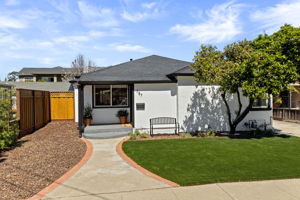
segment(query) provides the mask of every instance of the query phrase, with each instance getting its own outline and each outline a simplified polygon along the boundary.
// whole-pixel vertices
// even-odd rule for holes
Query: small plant
[[[199,137],[200,135],[200,131],[199,130],[189,133],[193,136]]]
[[[151,136],[147,133],[141,133],[139,136],[139,137],[144,138],[149,138]]]
[[[210,129],[207,133],[208,136],[216,136],[216,132],[215,132],[211,130]]]
[[[136,136],[140,136],[141,134],[141,132],[140,131],[136,129],[134,133]]]
[[[119,110],[116,114],[116,117],[120,117],[118,118],[123,117],[128,117],[129,114],[127,110],[123,109]]]
[[[193,136],[189,133],[183,133],[182,136],[182,138],[192,138]]]
[[[129,140],[136,140],[137,138],[136,134],[132,133],[130,133],[129,136],[130,136]]]
[[[93,119],[93,110],[90,104],[89,103],[86,107],[85,105],[84,112],[84,117],[83,115],[84,119]]]

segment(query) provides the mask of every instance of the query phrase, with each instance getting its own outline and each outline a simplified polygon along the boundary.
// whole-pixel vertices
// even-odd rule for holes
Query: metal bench
[[[179,134],[179,123],[177,123],[176,118],[166,117],[159,117],[157,118],[151,118],[150,121],[150,134],[152,137],[153,133],[153,129],[170,129],[174,128],[175,134]],[[166,126],[160,127],[155,127],[153,126],[160,125],[169,125],[173,124],[175,126],[167,127]]]

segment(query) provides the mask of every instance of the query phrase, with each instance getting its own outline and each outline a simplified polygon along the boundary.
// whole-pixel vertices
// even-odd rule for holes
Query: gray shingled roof
[[[168,75],[185,67],[190,65],[190,62],[183,61],[169,58],[155,55],[150,56],[112,66],[102,70],[85,74],[83,74],[79,80],[79,83],[108,82],[172,82]]]
[[[17,74],[20,75],[26,75],[43,74],[62,74],[69,73],[71,70],[71,68],[55,67],[53,68],[24,68]]]
[[[169,75],[193,75],[194,73],[190,67],[191,66],[186,66],[188,67],[185,67],[177,71],[176,71]]]
[[[55,92],[72,91],[74,90],[72,84],[67,82],[8,82],[9,85],[11,85],[15,86],[16,89],[20,89],[37,90],[50,91]],[[6,83],[4,82],[0,83],[0,85]]]

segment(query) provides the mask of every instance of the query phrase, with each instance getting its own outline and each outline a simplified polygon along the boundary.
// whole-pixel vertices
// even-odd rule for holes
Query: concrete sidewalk
[[[129,165],[119,157],[116,151],[116,146],[122,138],[113,138],[115,139],[91,140],[94,150],[91,158],[78,172],[67,180],[61,185],[44,197],[43,199],[54,199],[75,200],[79,199],[88,200],[168,200],[197,200],[201,199],[206,200],[281,200],[295,200],[300,199],[300,179],[274,180],[267,181],[247,182],[224,183],[184,187],[177,187],[173,188],[167,185],[145,175]]]
[[[299,123],[291,122],[287,122],[283,121],[273,120],[273,127],[278,130],[279,130],[279,132],[288,134],[293,135],[299,137],[300,137],[300,125]]]

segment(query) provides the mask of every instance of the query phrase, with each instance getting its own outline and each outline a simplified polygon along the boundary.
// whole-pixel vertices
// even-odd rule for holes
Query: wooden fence
[[[277,120],[300,120],[300,110],[298,109],[281,108],[273,108],[273,118]]]
[[[74,92],[52,92],[50,93],[51,111],[51,120],[74,120]]]
[[[20,135],[21,134],[22,135],[33,132],[34,131],[42,127],[47,124],[50,120],[50,96],[49,92],[45,91],[44,91],[18,89],[17,89],[16,93],[17,107],[17,116],[19,120]]]

